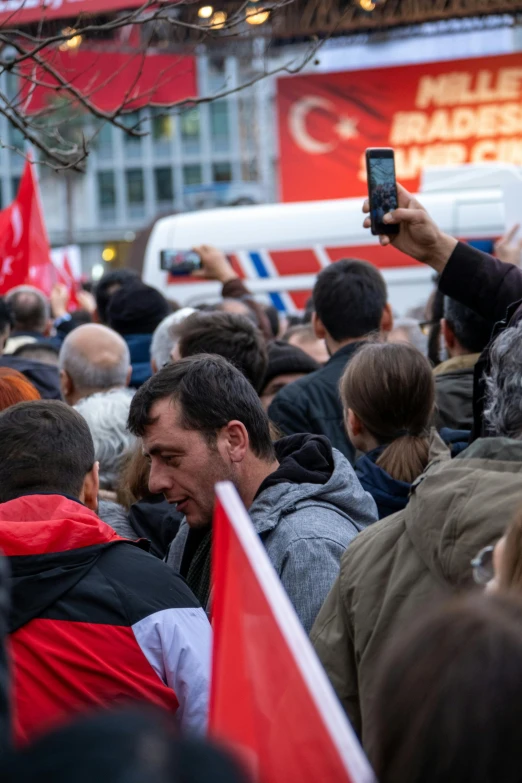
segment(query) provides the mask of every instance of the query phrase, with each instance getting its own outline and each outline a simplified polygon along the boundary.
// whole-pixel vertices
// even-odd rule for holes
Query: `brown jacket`
[[[479,358],[480,354],[470,354],[451,358],[436,367],[433,372],[435,377],[437,411],[436,416],[436,429],[447,428],[458,430],[471,430],[473,425],[473,397],[474,367]]]
[[[470,562],[482,547],[493,544],[502,534],[522,500],[522,442],[501,438],[479,439],[453,461],[441,454],[416,482],[411,499],[405,510],[376,523],[358,535],[343,555],[340,573],[317,618],[311,633],[311,639],[337,694],[371,758],[372,754],[372,714],[377,663],[391,635],[406,627],[413,617],[432,603],[473,584]]]

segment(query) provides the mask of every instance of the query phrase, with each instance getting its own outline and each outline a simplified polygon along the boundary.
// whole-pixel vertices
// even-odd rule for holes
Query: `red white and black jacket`
[[[203,732],[206,726],[210,666],[211,630],[207,617],[182,579],[165,564],[146,552],[138,542],[125,541],[81,503],[61,495],[27,495],[0,505],[0,548],[9,559],[12,573],[12,605],[10,633],[14,686],[13,691],[15,740],[24,742],[46,729],[66,720],[74,713],[97,706],[140,700],[177,712],[182,728]]]

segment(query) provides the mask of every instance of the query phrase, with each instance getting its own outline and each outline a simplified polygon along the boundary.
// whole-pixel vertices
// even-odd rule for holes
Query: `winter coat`
[[[176,713],[183,727],[204,731],[206,723],[211,632],[207,618],[187,586],[169,568],[135,544],[121,538],[80,502],[58,495],[28,495],[0,505],[0,546],[10,561],[12,577],[12,606],[9,631],[14,677],[13,687],[16,740],[25,742],[51,726],[68,721],[74,713],[124,700],[142,700]]]
[[[268,415],[285,435],[300,433],[312,433],[328,437],[332,445],[340,451],[353,464],[355,457],[355,450],[346,434],[343,421],[343,410],[338,387],[346,366],[362,344],[357,342],[340,348],[322,368],[288,385],[278,393],[269,408]]]
[[[492,341],[505,327],[516,325],[522,318],[522,270],[513,265],[505,263],[464,243],[459,242],[448,262],[439,280],[439,288],[441,292],[467,306],[492,324]],[[473,439],[488,434],[483,419],[485,396],[485,377],[488,372],[490,343],[475,365],[474,374],[473,405]]]
[[[480,439],[452,461],[447,452],[437,457],[414,484],[409,503],[404,510],[377,523],[359,535],[343,556],[339,576],[317,618],[311,634],[312,642],[339,698],[371,758],[374,742],[372,735],[376,672],[381,655],[393,636],[408,628],[411,620],[431,605],[473,585],[471,560],[483,547],[494,544],[502,535],[520,504],[522,480],[522,442],[502,438]]]
[[[356,463],[355,472],[362,486],[373,498],[377,505],[379,520],[403,509],[407,505],[411,487],[410,483],[394,479],[382,468],[376,464],[378,459],[384,450],[384,447],[380,447],[361,457]]]
[[[474,372],[475,365],[481,354],[470,354],[451,358],[434,368],[436,395],[436,427],[440,430],[444,428],[455,430],[471,430],[473,422],[473,394]]]
[[[130,540],[141,539],[147,540],[150,545],[150,553],[161,559],[165,558],[172,541],[177,534],[183,515],[175,511],[175,507],[169,504],[162,495],[150,495],[132,505],[128,513],[122,506],[115,502],[104,500],[99,501],[98,516],[119,535]]]
[[[32,360],[21,357],[14,357],[10,355],[2,355],[0,358],[0,367],[8,367],[16,370],[25,375],[28,381],[33,384],[40,394],[43,399],[54,399],[61,400],[61,394],[58,368],[40,361]]]
[[[378,518],[374,501],[362,488],[351,466],[339,451],[332,449],[325,437],[299,435],[283,439],[275,444],[280,468],[263,482],[249,510],[249,515],[273,565],[283,584],[305,629],[309,631],[323,602],[338,574],[341,556],[355,536]],[[175,570],[180,570],[189,530],[184,521],[171,547],[168,560]]]
[[[134,335],[122,335],[128,346],[130,353],[130,357],[132,368],[132,374],[129,386],[133,388],[138,388],[152,376],[152,368],[150,362],[150,348],[152,340],[152,334],[138,334]]]

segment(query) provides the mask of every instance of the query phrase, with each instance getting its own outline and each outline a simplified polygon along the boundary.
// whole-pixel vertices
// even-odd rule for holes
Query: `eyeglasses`
[[[471,564],[473,571],[473,577],[476,584],[484,586],[494,578],[494,571],[493,558],[494,546],[487,546],[482,549],[471,562]]]

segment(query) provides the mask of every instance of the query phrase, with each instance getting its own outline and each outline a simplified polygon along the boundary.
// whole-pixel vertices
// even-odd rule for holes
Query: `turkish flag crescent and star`
[[[342,783],[369,783],[374,780],[372,771],[307,637],[255,531],[234,487],[229,482],[216,485],[217,500],[213,528],[212,560],[213,578],[213,622],[214,640],[209,732],[212,737],[227,744],[259,783],[316,783],[320,781]]]
[[[49,295],[56,277],[50,256],[50,247],[41,208],[38,185],[34,175],[33,164],[28,161],[25,165],[16,199],[10,206],[0,212],[0,295],[16,286],[24,284],[31,284]]]
[[[522,166],[522,56],[516,54],[383,68],[282,77],[278,81],[278,99],[281,193],[283,201],[301,201],[357,197],[366,195],[365,148],[370,147],[394,147],[397,178],[412,192],[417,192],[424,168],[431,166],[455,166],[467,163],[484,163],[501,162]]]

